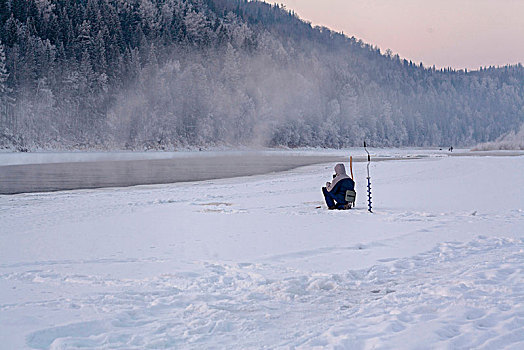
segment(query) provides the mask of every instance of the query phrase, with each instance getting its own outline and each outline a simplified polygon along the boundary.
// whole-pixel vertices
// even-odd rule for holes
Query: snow
[[[354,163],[357,186],[357,207],[349,211],[327,211],[319,187],[331,177],[333,164],[309,166],[282,173],[192,183],[0,196],[0,342],[5,348],[62,349],[91,348],[132,349],[155,348],[295,348],[402,349],[439,348],[516,349],[524,346],[524,157],[446,157],[435,151],[412,150],[411,154],[426,154],[425,159],[380,161],[370,165],[374,214],[367,213],[365,191],[366,163]],[[386,156],[409,155],[409,151],[380,150]]]

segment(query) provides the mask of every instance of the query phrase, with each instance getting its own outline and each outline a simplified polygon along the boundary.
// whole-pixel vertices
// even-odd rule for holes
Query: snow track
[[[199,274],[163,274],[150,279],[136,280],[102,279],[92,276],[65,275],[34,272],[1,277],[55,285],[60,289],[69,284],[81,284],[96,289],[99,285],[117,287],[121,292],[104,292],[73,300],[68,299],[48,300],[33,304],[2,306],[1,311],[14,308],[93,309],[99,315],[111,311],[110,317],[53,327],[33,332],[27,336],[27,345],[39,349],[113,348],[124,349],[192,347],[197,348],[255,348],[263,344],[269,347],[302,347],[384,348],[423,348],[429,343],[436,347],[501,349],[524,346],[524,240],[492,239],[481,237],[468,243],[452,242],[442,243],[430,251],[410,258],[392,259],[367,269],[349,271],[343,274],[302,273],[292,269],[279,270],[270,265],[245,263],[232,265],[206,263]],[[271,278],[277,272],[279,279]]]
[[[314,208],[322,203],[318,184],[331,175],[332,165],[312,166],[280,174],[172,185],[5,196],[0,196],[0,325],[0,342],[7,348],[53,349],[272,348],[417,349],[524,349],[524,180],[521,175],[524,157],[461,158],[382,162],[373,165],[377,212],[372,215],[365,211],[364,181],[357,181],[357,208],[347,212]],[[357,180],[365,171],[363,164],[355,164]],[[487,188],[490,200],[483,200]],[[479,176],[479,170],[491,177]]]

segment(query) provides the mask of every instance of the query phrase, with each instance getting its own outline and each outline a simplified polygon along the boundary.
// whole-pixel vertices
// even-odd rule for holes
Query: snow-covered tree
[[[7,71],[6,62],[6,58],[4,46],[0,40],[0,96],[4,96],[8,91],[7,82],[9,75]]]
[[[0,40],[0,127],[7,126],[8,122],[8,114],[9,96],[8,96],[11,91],[8,86],[7,83],[9,76],[6,65],[6,59],[4,47]]]
[[[313,27],[282,7],[258,1],[208,0],[71,0],[0,0],[0,40],[4,44],[0,75],[3,121],[20,127],[16,132],[20,140],[44,147],[51,140],[66,147],[70,145],[117,147],[174,147],[182,145],[245,144],[252,142],[265,145],[342,147],[361,144],[364,139],[375,145],[463,145],[492,140],[524,123],[524,67],[520,65],[482,68],[478,71],[427,68],[387,51],[384,56],[377,47],[322,27]]]

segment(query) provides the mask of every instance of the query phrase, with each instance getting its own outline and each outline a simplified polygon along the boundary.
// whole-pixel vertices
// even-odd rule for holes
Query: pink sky
[[[419,0],[282,0],[277,2],[286,5],[286,9],[293,9],[303,19],[315,25],[323,25],[337,31],[342,31],[349,36],[353,36],[381,48],[383,52],[388,48],[402,57],[417,62],[421,61],[427,66],[477,69],[482,66],[524,63],[524,0],[443,0],[437,1]]]

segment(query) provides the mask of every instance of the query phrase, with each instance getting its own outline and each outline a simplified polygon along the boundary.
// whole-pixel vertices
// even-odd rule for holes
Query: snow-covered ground
[[[433,157],[372,163],[371,170],[375,214],[365,210],[365,163],[354,163],[358,196],[356,209],[349,211],[327,211],[319,188],[331,177],[333,164],[310,166],[283,173],[192,183],[18,195],[0,197],[0,347],[8,349],[145,348],[289,348],[406,349],[450,348],[465,349],[523,349],[524,341],[524,157],[440,157],[436,150]]]

